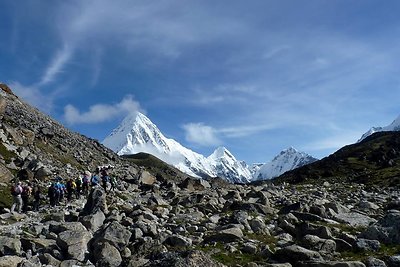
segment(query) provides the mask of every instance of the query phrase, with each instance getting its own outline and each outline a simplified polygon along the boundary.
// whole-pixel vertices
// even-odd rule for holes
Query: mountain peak
[[[227,150],[224,146],[221,146],[217,148],[209,157],[210,158],[216,159],[226,157],[232,158],[233,156],[231,152]]]
[[[256,173],[254,175],[254,180],[260,180],[271,179],[280,175],[287,171],[306,165],[313,162],[317,160],[317,159],[311,156],[304,152],[299,152],[293,147],[289,147],[289,148],[282,150],[272,161],[267,163],[256,169]]]
[[[398,116],[390,125],[383,127],[374,127],[370,128],[367,132],[362,135],[362,137],[356,142],[360,142],[363,140],[367,137],[375,133],[375,132],[390,131],[400,131],[400,116]]]

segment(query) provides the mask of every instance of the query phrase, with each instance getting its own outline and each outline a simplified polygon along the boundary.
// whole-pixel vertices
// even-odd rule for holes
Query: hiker
[[[114,191],[116,189],[117,181],[116,177],[114,175],[112,176],[111,176],[110,180],[111,186],[110,190]]]
[[[76,188],[75,192],[76,196],[76,199],[79,199],[81,195],[82,185],[82,179],[80,175],[78,175],[78,176],[75,180]]]
[[[89,190],[89,184],[91,180],[91,173],[89,171],[85,171],[84,174],[83,178],[82,179],[82,188],[83,194],[87,195]]]
[[[101,179],[103,188],[106,193],[107,191],[107,182],[109,181],[109,177],[107,171],[107,170],[108,169],[105,168],[101,169]]]
[[[12,186],[11,191],[11,192],[13,196],[13,204],[10,211],[12,212],[10,213],[14,213],[15,208],[17,208],[18,213],[21,213],[23,203],[22,199],[21,194],[23,190],[21,184],[21,182],[19,182]]]
[[[76,186],[76,185],[75,181],[72,178],[68,179],[68,180],[66,184],[67,200],[67,201],[71,201],[73,193],[74,194],[75,194]]]
[[[33,188],[32,194],[34,199],[33,204],[33,210],[35,211],[39,211],[40,200],[41,196],[41,190],[39,185],[37,183]]]
[[[22,210],[23,212],[27,212],[28,211],[29,201],[32,194],[32,187],[30,182],[29,182],[23,186],[22,187],[22,191],[21,196],[23,203]]]
[[[99,179],[98,174],[99,174],[97,170],[96,171],[92,177],[91,178],[91,186],[94,187],[98,185],[99,185]]]
[[[55,183],[52,183],[48,188],[48,196],[50,201],[50,205],[53,207],[56,206],[58,196],[56,195],[58,194],[57,191],[57,187]]]

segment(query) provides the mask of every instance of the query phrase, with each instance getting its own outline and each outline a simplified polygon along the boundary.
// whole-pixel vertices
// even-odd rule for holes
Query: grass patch
[[[256,240],[264,244],[269,246],[271,249],[275,249],[278,240],[274,236],[265,234],[249,233],[245,233],[244,235],[249,239]]]
[[[225,265],[230,266],[244,266],[251,262],[260,263],[265,262],[265,258],[259,254],[255,254],[241,253],[240,251],[230,252],[224,248],[224,244],[220,243],[216,243],[215,245],[200,246],[196,246],[195,249],[202,251],[210,255],[212,259]]]
[[[344,260],[357,261],[364,261],[370,256],[372,256],[380,259],[384,259],[391,256],[398,255],[400,252],[400,245],[387,245],[381,244],[381,248],[377,251],[368,251],[364,252],[356,251],[349,251],[343,252],[342,251],[341,256]]]

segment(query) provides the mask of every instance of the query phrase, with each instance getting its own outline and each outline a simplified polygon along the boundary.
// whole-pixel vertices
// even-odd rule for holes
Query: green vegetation
[[[54,147],[41,141],[37,141],[36,146],[41,150],[46,153],[51,155],[56,159],[59,161],[64,164],[69,164],[72,166],[82,170],[84,169],[82,165],[76,161],[76,160],[72,155],[62,152]]]
[[[325,181],[332,183],[354,182],[368,185],[389,186],[400,186],[400,132],[378,132],[358,143],[344,147],[333,154],[321,160],[294,170],[286,173],[276,179],[276,183],[285,181],[291,183],[303,184],[304,183],[321,184]]]
[[[343,252],[342,251],[341,256],[344,260],[357,261],[364,261],[370,256],[372,256],[376,258],[384,259],[391,256],[396,255],[400,253],[400,245],[386,245],[382,244],[380,249],[377,251],[359,252],[361,251],[349,251]]]
[[[249,239],[256,240],[261,242],[265,245],[267,245],[272,249],[274,249],[276,246],[277,241],[276,237],[269,235],[265,234],[249,233],[245,233],[245,236]]]
[[[224,247],[224,245],[220,243],[216,243],[215,245],[200,246],[196,246],[194,249],[202,251],[212,256],[210,257],[219,262],[228,266],[244,266],[251,262],[261,263],[265,261],[265,258],[259,254],[253,254],[243,253],[239,251],[231,252],[227,251]]]
[[[161,176],[167,180],[171,180],[175,181],[178,180],[182,180],[183,177],[187,177],[187,175],[183,173],[174,167],[166,163],[154,156],[146,153],[139,153],[132,155],[127,155],[123,156],[135,165],[144,167],[150,172],[157,176]]]

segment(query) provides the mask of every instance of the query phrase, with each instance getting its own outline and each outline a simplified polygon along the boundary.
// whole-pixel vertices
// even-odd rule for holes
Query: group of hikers
[[[78,199],[89,194],[89,189],[101,185],[106,193],[108,189],[112,191],[116,189],[117,181],[115,176],[109,176],[109,170],[113,168],[113,166],[107,166],[103,166],[96,168],[96,170],[93,174],[89,171],[85,171],[79,175],[75,179],[70,178],[65,181],[58,174],[46,188],[47,192],[42,191],[43,190],[37,182],[33,184],[29,181],[25,183],[18,181],[11,186],[11,193],[13,197],[13,203],[10,212],[13,213],[16,211],[19,213],[28,211],[31,206],[33,211],[39,211],[41,200],[48,199],[50,206],[54,207],[65,202],[70,202],[73,198]],[[47,193],[47,198],[43,195]]]

